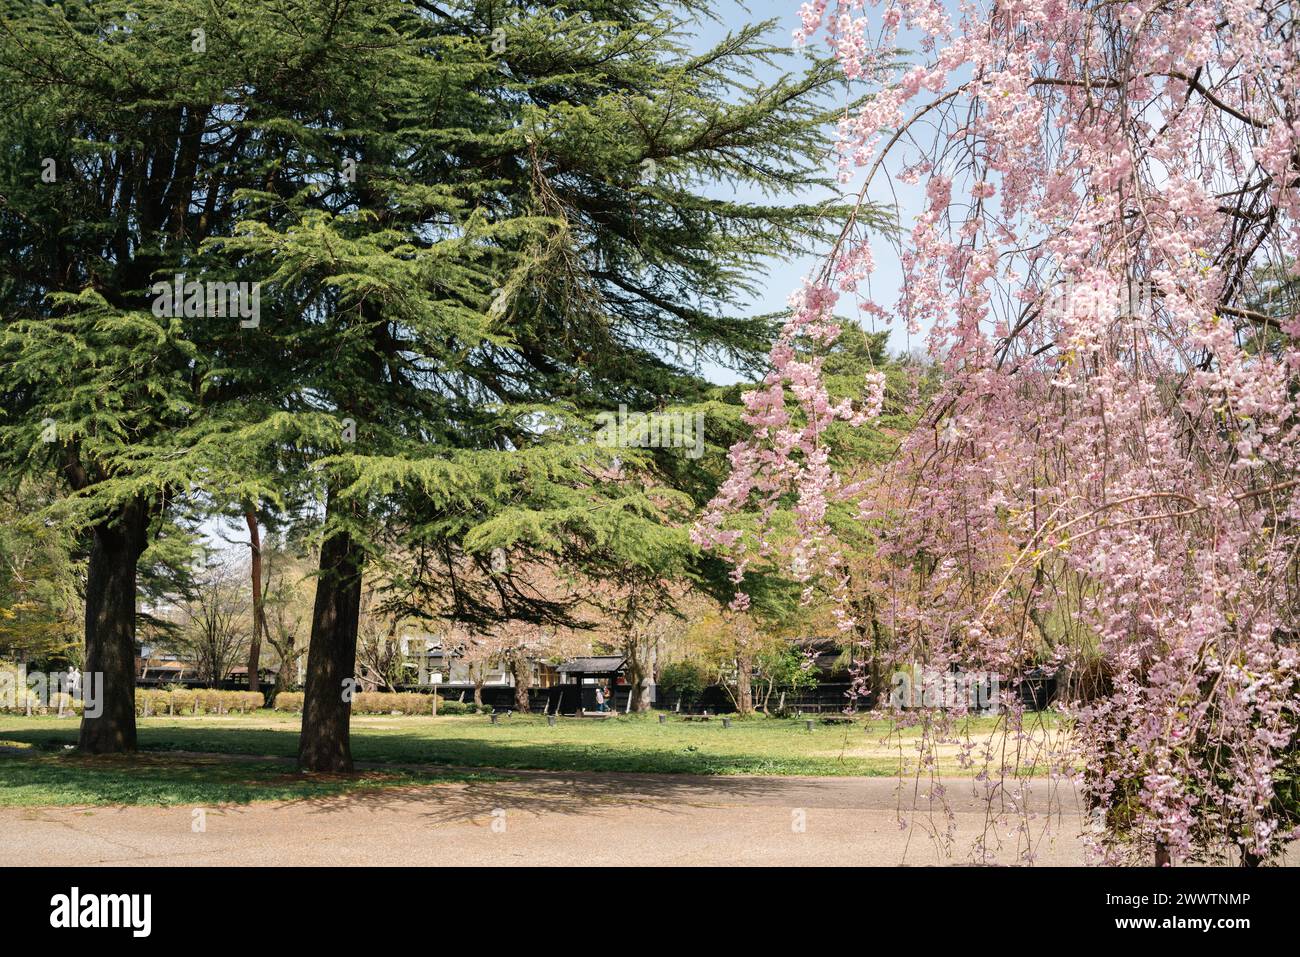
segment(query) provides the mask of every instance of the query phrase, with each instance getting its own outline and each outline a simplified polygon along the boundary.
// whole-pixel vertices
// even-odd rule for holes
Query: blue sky
[[[717,0],[716,7],[721,22],[703,21],[695,31],[695,46],[703,51],[743,25],[773,19],[779,22],[768,38],[775,43],[789,45],[794,29],[799,25],[798,0],[753,0],[746,4],[735,0]],[[821,253],[789,259],[770,257],[759,264],[757,278],[763,292],[747,304],[752,313],[767,313],[783,309],[790,293],[801,285],[803,278],[820,266]],[[877,270],[871,280],[871,294],[876,301],[887,308],[894,304],[901,284],[901,276],[896,259],[881,243],[876,246]],[[908,188],[879,176],[872,186],[871,200],[884,205],[896,205],[905,227],[919,210],[919,188]],[[906,328],[891,328],[890,349],[895,352],[905,352],[924,344],[915,336],[908,338]],[[729,384],[739,379],[733,371],[710,365],[705,371],[711,380]],[[860,171],[852,182],[841,188],[850,196],[857,195],[864,173]],[[759,194],[736,193],[728,186],[718,194],[761,200],[767,199]],[[841,298],[840,313],[854,318],[849,298]],[[791,201],[823,199],[822,192],[812,192]],[[825,162],[828,173],[832,173],[836,157],[828,152]],[[786,70],[794,70],[800,61],[796,58],[787,58]],[[813,42],[819,53],[826,51],[819,41]],[[781,67],[779,63],[770,76],[778,76]]]

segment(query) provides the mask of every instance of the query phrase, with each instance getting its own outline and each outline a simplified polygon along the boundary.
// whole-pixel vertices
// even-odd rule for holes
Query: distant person
[[[595,694],[596,697],[597,711],[602,712],[606,712],[610,710],[606,702],[605,692],[601,686],[597,686]]]

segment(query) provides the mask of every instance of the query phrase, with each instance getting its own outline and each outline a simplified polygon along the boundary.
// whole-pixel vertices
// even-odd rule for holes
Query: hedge
[[[27,714],[29,703],[31,714],[59,714],[61,705],[63,714],[79,714],[82,709],[82,701],[65,692],[51,693],[47,704],[42,704],[38,695],[34,690],[26,687],[15,687],[12,701],[8,700],[9,694],[0,695],[0,713]]]
[[[137,716],[154,716],[247,713],[264,707],[264,695],[260,692],[189,689],[170,690],[138,687],[135,691],[135,708]],[[352,711],[358,714],[398,714],[411,716],[432,715],[432,703],[430,694],[412,693],[356,692],[352,698]],[[66,713],[80,713],[83,703],[65,694],[51,695],[50,704],[42,706],[34,693],[18,686],[14,704],[10,705],[0,699],[0,710],[25,714],[27,697],[31,698],[32,714],[58,714],[61,699]],[[491,706],[476,707],[473,703],[446,700],[438,695],[437,708],[438,714],[457,715],[492,712]],[[284,712],[302,712],[303,692],[281,692],[274,701],[274,710]]]
[[[62,692],[43,691],[48,697],[48,703],[41,703],[41,690],[26,684],[26,676],[15,666],[6,661],[0,664],[0,712],[26,714],[30,708],[31,714],[59,714],[61,706],[63,713],[79,713],[83,704],[79,700],[74,700],[70,694]]]
[[[351,702],[353,714],[379,714],[428,715],[432,713],[433,703],[429,694],[411,693],[355,692]],[[283,692],[276,697],[274,706],[277,711],[302,712],[304,694],[300,692]],[[439,713],[465,713],[458,709],[456,702],[447,702],[439,695],[437,705]]]
[[[202,689],[185,689],[170,691],[159,689],[135,689],[136,715],[179,715],[245,713],[264,707],[265,699],[261,692]]]
[[[440,701],[439,706],[439,713],[449,715],[459,715],[481,713],[490,715],[495,709],[490,705],[477,706],[472,702],[449,701],[444,704]]]
[[[265,701],[263,694],[259,692],[200,689],[185,689],[172,691],[149,688],[136,688],[135,693],[135,707],[137,715],[172,715],[246,713],[263,708]],[[0,712],[27,713],[29,702],[32,714],[59,714],[61,704],[65,713],[81,713],[84,703],[66,693],[51,693],[47,704],[41,703],[35,690],[16,683],[16,670],[4,667],[10,676],[0,687],[0,692],[13,689],[12,702],[9,694],[0,694]]]
[[[304,695],[302,692],[286,692],[288,691],[277,694],[273,703],[273,708],[277,711],[298,712],[302,711]]]

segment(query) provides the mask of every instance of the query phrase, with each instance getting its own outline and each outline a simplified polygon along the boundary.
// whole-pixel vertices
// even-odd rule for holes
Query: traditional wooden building
[[[606,688],[608,704],[611,710],[618,710],[620,703],[625,703],[628,692],[626,673],[626,658],[622,656],[590,656],[571,659],[559,665],[555,670],[559,679],[548,695],[548,712],[559,714],[571,714],[597,710],[596,688]]]

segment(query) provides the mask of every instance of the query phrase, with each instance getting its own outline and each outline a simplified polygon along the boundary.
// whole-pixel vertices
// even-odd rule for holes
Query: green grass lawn
[[[541,716],[503,716],[496,726],[485,716],[397,717],[359,715],[352,719],[352,751],[357,762],[483,768],[715,774],[891,776],[916,770],[915,732],[895,731],[885,722],[806,728],[802,720],[754,719],[733,721],[729,729],[718,720],[688,724],[672,717],[662,726],[654,716],[627,716],[600,721],[562,718],[553,728]],[[434,780],[429,773],[394,768],[350,778],[300,776],[283,763],[223,762],[164,753],[179,751],[290,757],[296,754],[299,716],[264,712],[250,715],[138,718],[140,756],[97,758],[77,755],[64,747],[76,742],[78,723],[74,718],[0,716],[0,805],[219,803],[333,794],[354,787],[380,787]],[[976,743],[1002,740],[997,718],[968,720],[965,730]],[[939,770],[946,774],[975,773],[958,765],[955,745],[940,749]],[[1056,733],[1056,717],[1044,714],[1042,733]],[[21,746],[3,751],[5,743]]]
[[[285,763],[249,760],[228,760],[150,752],[135,755],[89,756],[64,751],[52,752],[33,747],[0,753],[0,806],[21,807],[153,805],[159,806],[186,805],[201,806],[242,804],[262,800],[285,800],[323,797],[350,791],[432,783],[469,777],[465,773],[419,773],[400,769],[369,771],[353,776],[301,775]]]

